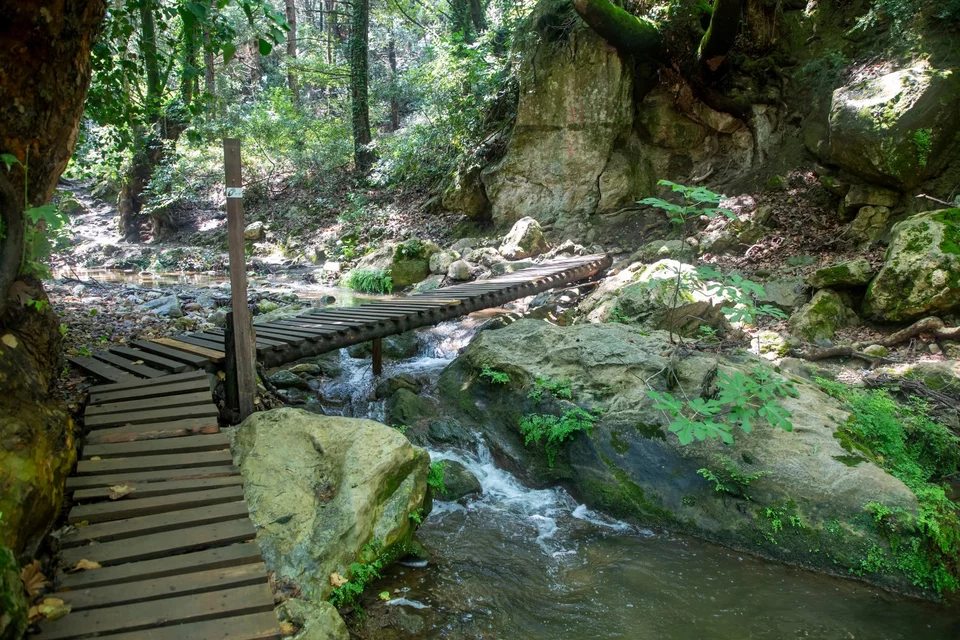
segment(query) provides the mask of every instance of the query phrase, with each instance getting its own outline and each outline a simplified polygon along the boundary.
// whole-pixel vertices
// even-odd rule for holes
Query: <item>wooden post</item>
[[[224,363],[224,391],[226,408],[234,412],[239,412],[239,394],[237,374],[237,363],[235,347],[234,322],[233,311],[226,313],[226,324],[224,334],[224,348],[225,352]]]
[[[382,338],[374,338],[372,341],[372,355],[373,371],[374,375],[378,376],[382,374],[383,367],[382,360]]]
[[[255,370],[255,339],[252,323],[252,318],[247,301],[247,291],[242,190],[240,143],[239,139],[223,139],[226,185],[226,194],[228,225],[229,267],[231,287],[234,353],[237,396],[236,401],[240,421],[253,413],[256,387]]]

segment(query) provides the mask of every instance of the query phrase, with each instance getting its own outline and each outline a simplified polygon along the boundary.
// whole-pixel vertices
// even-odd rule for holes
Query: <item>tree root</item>
[[[265,389],[285,404],[296,405],[302,405],[307,404],[305,400],[290,397],[272,383],[270,382],[265,369],[262,364],[257,363],[256,367],[257,373]]]
[[[893,361],[883,357],[870,355],[862,352],[853,347],[845,346],[823,348],[809,347],[802,349],[791,349],[788,353],[790,356],[810,361],[817,361],[839,357],[851,357],[864,360],[874,365],[881,364],[892,363]]]
[[[944,323],[940,318],[932,316],[921,319],[908,327],[893,334],[880,341],[863,341],[851,345],[855,349],[860,349],[873,344],[878,344],[885,347],[889,347],[897,345],[921,334],[930,334],[937,339],[945,339],[960,340],[960,327],[946,327]]]

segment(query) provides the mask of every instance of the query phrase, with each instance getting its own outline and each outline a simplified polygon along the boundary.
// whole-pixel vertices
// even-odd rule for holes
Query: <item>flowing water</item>
[[[619,638],[634,640],[687,639],[903,639],[960,640],[960,609],[898,597],[866,585],[769,562],[688,537],[641,528],[594,513],[560,489],[532,490],[521,485],[514,476],[497,468],[483,443],[471,450],[430,451],[432,459],[458,460],[477,476],[484,490],[483,497],[464,504],[437,502],[417,535],[432,555],[428,567],[394,566],[372,588],[365,637],[545,640]],[[421,356],[385,365],[385,377],[407,372],[433,381],[474,333],[481,320],[470,318],[421,331]],[[326,406],[350,416],[384,419],[383,401],[370,401],[373,382],[367,361],[351,359],[342,351],[343,375],[318,387]],[[389,591],[391,601],[377,602],[376,593]]]

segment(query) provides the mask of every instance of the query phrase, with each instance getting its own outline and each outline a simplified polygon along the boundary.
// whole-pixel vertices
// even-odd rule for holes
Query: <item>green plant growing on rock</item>
[[[391,293],[393,289],[393,282],[390,270],[374,269],[356,269],[351,271],[344,282],[346,286],[356,291],[364,293],[369,293],[384,294]]]
[[[510,382],[510,378],[507,373],[492,368],[488,365],[483,365],[480,375],[480,377],[487,379],[490,383],[495,384],[505,385]]]
[[[428,472],[427,481],[428,486],[429,486],[441,494],[446,494],[447,491],[444,482],[445,471],[447,465],[446,461],[439,461],[431,464]]]
[[[368,561],[364,561],[351,563],[350,568],[351,579],[332,590],[329,600],[337,609],[352,607],[358,614],[362,614],[359,603],[365,588],[372,582],[382,576],[380,572],[389,563],[382,554],[383,550],[383,543],[377,539],[364,546],[360,556],[372,558]]]
[[[756,424],[763,422],[786,431],[792,431],[791,414],[776,401],[778,397],[798,396],[793,384],[776,376],[767,368],[758,365],[748,376],[738,371],[731,375],[721,372],[717,376],[717,394],[715,398],[678,399],[668,392],[661,392],[651,389],[646,390],[647,396],[655,401],[654,408],[659,409],[670,419],[669,430],[676,433],[682,445],[687,445],[695,440],[703,441],[707,438],[718,439],[727,444],[734,444],[733,426],[739,426],[744,433],[750,433]]]
[[[709,267],[701,267],[697,269],[700,279],[716,281],[706,286],[706,290],[711,294],[722,297],[733,302],[735,306],[722,308],[721,312],[732,322],[740,322],[750,325],[755,325],[759,317],[770,317],[783,320],[788,318],[787,314],[779,308],[768,304],[758,304],[758,300],[766,296],[766,292],[763,286],[753,281],[746,279],[735,273],[725,278],[721,273]],[[760,338],[758,334],[757,339],[757,349],[760,353]]]
[[[918,161],[919,165],[924,167],[927,166],[929,155],[932,150],[932,130],[928,128],[916,130],[913,134],[913,141],[917,151]]]
[[[771,473],[770,471],[762,470],[755,473],[748,473],[743,470],[730,457],[717,453],[714,457],[720,466],[716,468],[699,468],[697,473],[714,484],[715,491],[737,498],[749,501],[752,499],[747,491],[751,483]]]
[[[560,417],[550,414],[529,414],[522,417],[519,424],[521,433],[525,438],[525,445],[528,446],[532,443],[539,444],[543,442],[547,456],[549,468],[553,468],[562,443],[573,438],[575,434],[582,431],[589,434],[595,425],[597,415],[577,407],[564,412]]]
[[[690,299],[694,292],[702,290],[702,284],[697,273],[684,269],[682,264],[676,263],[664,267],[670,276],[666,278],[652,278],[641,284],[644,288],[652,290],[662,286],[670,287],[671,300],[669,306],[671,319],[668,326],[669,340],[673,343],[677,320],[676,311],[682,299]],[[678,335],[682,345],[682,337]]]
[[[558,399],[569,400],[573,399],[572,384],[570,380],[564,380],[554,381],[546,377],[538,376],[533,389],[528,395],[529,398],[533,399],[535,404],[539,404],[542,400],[545,392]]]
[[[638,204],[648,205],[665,211],[671,223],[682,228],[685,237],[690,234],[690,222],[697,217],[702,216],[713,218],[721,214],[731,219],[736,217],[733,212],[717,206],[725,196],[718,194],[703,187],[689,187],[666,180],[660,179],[658,185],[670,187],[674,193],[679,193],[683,200],[683,204],[676,204],[661,198],[651,197],[638,201]]]

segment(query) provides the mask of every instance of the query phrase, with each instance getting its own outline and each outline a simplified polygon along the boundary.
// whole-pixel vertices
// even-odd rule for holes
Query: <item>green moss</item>
[[[612,431],[610,441],[611,446],[617,453],[622,455],[627,453],[629,449],[629,443],[621,438],[622,434],[620,431]]]
[[[960,255],[960,208],[953,208],[939,211],[930,218],[944,225],[940,248],[943,253],[948,254]],[[951,274],[955,276],[958,274]]]
[[[854,467],[866,461],[863,457],[855,455],[841,455],[837,456],[833,456],[833,459],[849,467]]]
[[[677,523],[674,514],[653,501],[653,496],[648,497],[644,489],[630,479],[628,475],[607,457],[601,454],[601,458],[616,480],[616,485],[596,480],[585,483],[584,489],[597,503],[598,507],[620,517],[632,518],[649,524],[660,524]]]
[[[666,440],[666,437],[663,431],[663,426],[656,424],[647,424],[637,423],[634,428],[639,434],[648,439]]]
[[[910,253],[921,253],[926,251],[933,241],[933,234],[929,227],[929,223],[924,221],[909,228],[905,233],[905,241],[904,250]]]

